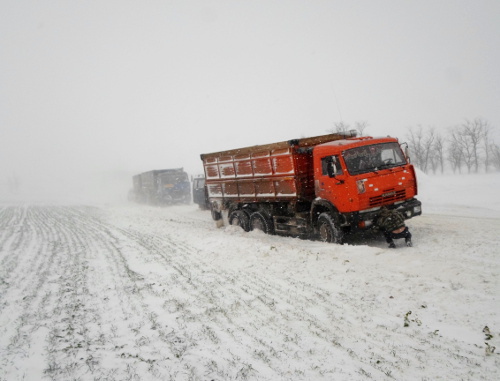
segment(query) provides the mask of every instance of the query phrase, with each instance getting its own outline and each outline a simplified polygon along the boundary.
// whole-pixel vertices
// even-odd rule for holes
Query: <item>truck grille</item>
[[[397,201],[406,199],[406,193],[405,189],[401,189],[403,190],[385,190],[383,194],[378,196],[372,197],[369,200],[370,207],[374,207],[390,203],[393,203]]]

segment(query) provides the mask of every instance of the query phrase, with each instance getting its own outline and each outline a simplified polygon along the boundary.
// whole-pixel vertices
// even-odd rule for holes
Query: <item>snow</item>
[[[488,355],[487,347],[500,347],[499,293],[500,207],[498,196],[500,174],[426,176],[418,172],[423,215],[408,221],[415,247],[408,248],[398,239],[396,249],[388,249],[383,237],[352,238],[342,246],[239,230],[233,226],[217,228],[209,213],[191,205],[158,208],[126,203],[64,204],[0,201],[0,380],[450,380],[500,380],[500,358],[496,351]],[[486,340],[484,327],[488,326],[493,338]]]

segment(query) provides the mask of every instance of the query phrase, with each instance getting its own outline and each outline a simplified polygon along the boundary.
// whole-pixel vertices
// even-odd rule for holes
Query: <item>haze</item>
[[[337,123],[368,122],[367,135],[393,135],[403,139],[409,127],[431,126],[442,131],[467,119],[482,117],[498,130],[500,126],[500,1],[487,1],[229,1],[38,1],[0,0],[0,195],[13,192],[12,181],[17,181],[16,192],[26,194],[66,194],[87,189],[92,177],[101,188],[114,184],[114,191],[124,196],[131,185],[131,175],[153,169],[183,167],[192,175],[203,172],[199,154],[326,133]]]

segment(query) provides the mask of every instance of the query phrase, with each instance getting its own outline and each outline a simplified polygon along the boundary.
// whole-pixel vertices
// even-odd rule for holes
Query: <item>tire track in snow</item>
[[[176,268],[180,269],[179,281],[185,284],[175,286],[177,298],[172,297],[169,306],[173,312],[181,311],[185,322],[193,329],[198,321],[208,327],[207,337],[215,337],[213,342],[225,342],[233,351],[240,350],[243,358],[254,357],[257,365],[260,361],[259,374],[265,374],[264,367],[277,358],[271,367],[281,376],[288,377],[291,373],[282,373],[283,365],[278,357],[282,353],[283,358],[294,358],[291,348],[299,347],[298,352],[302,358],[308,355],[305,344],[320,348],[321,354],[328,353],[323,359],[336,358],[336,364],[355,363],[363,377],[377,377],[384,379],[403,374],[417,364],[426,363],[436,367],[445,367],[451,375],[456,367],[457,354],[451,349],[461,344],[426,335],[424,327],[411,329],[402,328],[403,317],[398,315],[408,310],[390,311],[392,317],[378,304],[382,302],[388,307],[389,303],[372,294],[360,295],[354,288],[359,286],[366,290],[365,280],[355,276],[341,277],[347,288],[341,292],[332,294],[323,288],[284,278],[273,279],[264,273],[245,269],[234,271],[227,268],[219,269],[205,257],[214,257],[204,249],[199,249],[183,239],[182,225],[190,225],[189,217],[177,216],[181,221],[171,218],[165,224],[166,230],[160,230],[152,224],[141,222],[134,224],[138,236],[148,236],[147,244],[154,242],[165,247],[164,252],[177,252],[182,259],[176,259]],[[395,287],[402,281],[409,281],[410,285],[421,282],[415,273],[389,273],[385,270],[382,275]],[[214,372],[219,376],[224,363],[232,372],[237,367],[229,364],[238,356],[225,353],[219,362],[215,361]],[[320,369],[308,372],[297,368],[294,373],[299,378],[305,375],[320,378],[326,375],[318,373]],[[469,349],[462,349],[464,361],[473,362],[478,355]],[[440,364],[431,355],[436,350],[449,354],[444,362]],[[194,234],[211,235],[211,229],[199,228],[196,233],[185,233],[188,239]],[[279,327],[284,327],[284,332],[301,334],[302,338],[290,335],[281,340]],[[290,295],[283,308],[272,301],[284,299],[279,295]],[[195,288],[196,297],[188,296],[186,282]],[[401,298],[413,304],[418,303],[408,294],[401,294]],[[370,314],[379,309],[387,320],[382,322],[379,317]],[[325,371],[339,374],[343,371],[333,365]],[[386,330],[388,335],[373,334],[370,329]],[[313,312],[304,318],[303,309],[309,305]],[[202,320],[201,305],[210,319]],[[322,357],[317,353],[308,353],[315,361]],[[373,272],[370,282],[376,282],[377,272]],[[284,322],[275,317],[285,315],[289,319]],[[265,340],[271,337],[278,342],[270,344]],[[313,304],[315,299],[322,302],[319,308]],[[302,365],[313,366],[307,362],[297,362]],[[312,322],[311,326],[304,326],[303,322]],[[204,285],[205,291],[196,291]],[[224,233],[214,232],[222,237]]]
[[[218,379],[330,379],[334,377],[345,379],[390,379],[387,369],[397,372],[412,368],[412,363],[439,366],[425,351],[431,347],[450,354],[447,366],[451,375],[458,355],[450,352],[454,345],[447,339],[426,337],[417,329],[408,329],[402,333],[387,324],[388,336],[372,339],[368,330],[362,328],[371,317],[357,313],[373,310],[373,305],[379,302],[376,295],[367,294],[363,301],[348,293],[364,280],[346,276],[346,289],[337,292],[287,276],[273,278],[273,274],[242,267],[218,266],[210,249],[197,247],[188,239],[194,234],[212,234],[210,224],[198,224],[188,216],[166,219],[159,227],[144,225],[134,219],[115,221],[106,209],[83,207],[31,207],[0,210],[0,228],[14,223],[23,228],[12,238],[0,232],[0,261],[8,266],[7,279],[9,287],[0,290],[6,299],[17,298],[20,302],[0,309],[0,327],[5,327],[0,344],[0,380],[4,374],[11,379],[23,379],[22,370],[13,369],[20,358],[28,362],[39,357],[46,362],[37,375],[56,380],[77,379],[88,380],[157,379],[193,380]],[[474,361],[475,355],[462,348],[461,361]],[[390,278],[396,283],[401,276]],[[148,220],[148,213],[139,216]]]
[[[172,287],[180,288],[174,294],[183,295],[184,299],[170,299],[167,304],[167,310],[171,312],[181,311],[182,318],[188,326],[202,323],[212,341],[219,343],[223,338],[213,337],[218,334],[233,342],[229,347],[239,346],[244,349],[244,357],[251,353],[266,366],[270,366],[283,375],[288,374],[290,365],[279,361],[272,364],[274,358],[280,360],[280,353],[286,351],[297,356],[306,356],[308,351],[320,346],[327,354],[324,359],[331,356],[335,357],[358,358],[355,352],[347,346],[343,349],[338,337],[348,336],[349,331],[339,332],[333,330],[339,327],[340,318],[336,319],[336,312],[342,308],[333,302],[325,290],[311,289],[307,285],[290,282],[282,285],[255,273],[241,273],[234,274],[221,271],[205,261],[197,249],[166,234],[161,239],[157,236],[152,236],[147,239],[148,253],[160,253],[164,258],[165,268],[172,266],[179,271],[180,277]],[[283,299],[282,295],[289,295],[285,305],[275,305],[274,301]],[[282,337],[281,341],[269,343],[268,337]],[[300,336],[305,336],[303,342],[310,342],[307,350],[301,341]],[[324,302],[320,307],[316,301],[318,297],[323,297]],[[318,314],[325,316],[323,323],[318,318]],[[308,369],[296,369],[299,375]],[[308,312],[307,309],[316,309],[316,314]],[[338,373],[339,369],[333,368],[329,371]],[[178,253],[176,257],[164,253]],[[145,233],[139,233],[136,237],[143,237]],[[342,325],[349,327],[348,321]],[[241,301],[242,295],[248,297]],[[249,327],[249,320],[253,326]]]

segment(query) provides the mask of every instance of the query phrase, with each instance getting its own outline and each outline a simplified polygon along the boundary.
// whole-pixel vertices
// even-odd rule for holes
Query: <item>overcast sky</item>
[[[365,134],[404,137],[409,127],[420,125],[444,130],[467,119],[481,117],[500,130],[500,0],[423,0],[413,1],[227,0],[136,0],[50,0],[44,1],[0,0],[0,183],[7,176],[51,178],[58,173],[69,171],[76,175],[88,171],[115,171],[135,172],[183,166],[192,174],[202,172],[200,154],[258,144],[324,134],[340,120],[351,125],[360,120],[369,123]]]

